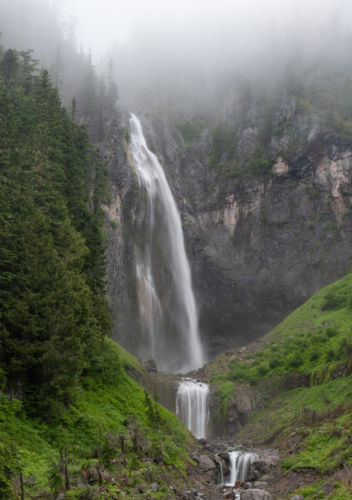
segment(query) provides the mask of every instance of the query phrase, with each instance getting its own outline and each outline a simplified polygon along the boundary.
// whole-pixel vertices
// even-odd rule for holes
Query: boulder
[[[223,494],[223,496],[225,499],[232,500],[234,496],[233,490],[231,489],[226,490]]]
[[[246,482],[244,488],[244,489],[248,490],[246,489],[253,489],[252,483],[250,482]]]
[[[263,481],[258,481],[253,483],[253,489],[266,490],[268,486],[268,483]]]
[[[304,500],[304,497],[300,495],[296,495],[292,497],[291,496],[291,500]]]
[[[211,460],[208,456],[204,455],[201,455],[197,460],[199,464],[199,467],[205,472],[213,470],[217,467],[216,466],[213,460]]]
[[[237,480],[235,482],[234,489],[244,488],[245,486],[245,481]]]
[[[142,494],[146,492],[148,488],[147,484],[141,484],[137,486],[138,492]]]
[[[149,488],[153,491],[157,492],[159,491],[159,487],[158,483],[152,483]]]
[[[196,451],[191,452],[189,454],[190,458],[196,461],[199,461],[200,456],[198,452]]]
[[[223,452],[218,453],[218,456],[225,460],[229,462],[230,459],[229,454],[227,451],[223,451]]]
[[[157,372],[157,367],[156,363],[154,359],[150,359],[144,363],[144,368],[145,368],[147,372],[151,373],[152,372]]]
[[[269,455],[269,456],[264,458],[263,460],[269,464],[271,466],[275,466],[279,464],[280,462],[280,457],[276,455]]]
[[[265,474],[269,472],[271,468],[270,464],[263,460],[257,460],[253,462],[252,463],[249,468],[246,479],[249,481],[256,481]]]
[[[272,500],[272,496],[266,491],[261,490],[257,489],[249,489],[247,490],[242,490],[240,494],[240,500]]]

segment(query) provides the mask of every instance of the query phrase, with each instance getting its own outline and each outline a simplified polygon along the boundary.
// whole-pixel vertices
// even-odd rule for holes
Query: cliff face
[[[182,124],[194,124],[200,115],[191,103],[184,100],[170,114],[156,97],[147,104],[141,100],[133,109],[142,122],[149,147],[156,153],[164,168],[181,213],[185,239],[198,304],[201,336],[210,358],[229,348],[244,345],[262,336],[319,289],[343,276],[349,271],[351,251],[352,141],[340,138],[333,130],[324,129],[315,115],[304,107],[298,99],[283,95],[268,119],[261,103],[255,99],[244,107],[237,90],[231,89],[217,101],[217,106],[203,114],[197,133],[189,134]],[[110,168],[113,203],[107,208],[108,256],[108,283],[111,305],[115,310],[115,339],[132,352],[141,352],[138,346],[141,333],[136,283],[134,246],[145,212],[133,166],[129,161],[126,146],[112,126],[106,130],[106,140],[101,146],[101,153]],[[271,158],[271,171],[261,174],[247,167],[264,128],[267,132],[266,156]],[[229,160],[225,145],[218,154],[218,164],[214,163],[215,128],[220,121],[235,146],[235,160]],[[129,123],[125,115],[124,126]]]

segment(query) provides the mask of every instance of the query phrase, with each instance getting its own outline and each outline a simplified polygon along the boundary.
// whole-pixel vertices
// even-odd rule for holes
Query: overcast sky
[[[177,30],[182,23],[191,21],[198,30],[202,25],[211,26],[221,34],[221,24],[226,19],[226,29],[231,29],[231,19],[234,27],[242,20],[247,23],[251,18],[256,23],[274,24],[281,27],[291,23],[293,18],[299,23],[301,18],[303,27],[308,21],[317,25],[333,15],[333,11],[337,12],[342,22],[351,13],[352,1],[348,0],[193,0],[63,0],[64,16],[72,15],[78,18],[77,39],[83,43],[85,51],[90,45],[96,58],[107,49],[112,41],[117,39],[122,40],[126,39],[132,28],[138,23],[151,24],[157,20],[167,21],[170,30]]]

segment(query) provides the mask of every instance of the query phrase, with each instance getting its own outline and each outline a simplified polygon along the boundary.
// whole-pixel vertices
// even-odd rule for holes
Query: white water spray
[[[257,454],[238,451],[229,452],[230,462],[230,474],[225,485],[234,487],[236,481],[245,481],[246,479],[248,469],[250,464],[258,458]]]
[[[181,421],[192,433],[198,439],[207,437],[207,427],[209,416],[209,388],[207,384],[201,383],[191,379],[184,379],[180,384],[177,394],[176,401],[176,414]]]
[[[180,216],[162,167],[157,158],[148,148],[143,133],[141,124],[136,116],[131,115],[130,123],[131,127],[131,140],[130,151],[137,171],[140,187],[145,188],[148,196],[149,206],[148,235],[143,249],[137,248],[136,255],[139,299],[142,325],[147,344],[145,351],[146,355],[154,358],[161,369],[177,372],[186,372],[201,367],[204,362],[203,352],[198,331],[198,320],[196,306],[192,286],[190,269],[185,250],[182,227]],[[163,322],[163,313],[154,282],[152,269],[156,264],[157,256],[152,255],[152,241],[154,236],[160,238],[160,227],[156,227],[156,215],[157,205],[163,215],[164,247],[168,253],[168,262],[177,298],[177,303],[172,305],[177,319],[176,326],[177,342],[171,344],[176,347],[165,346],[165,326]]]

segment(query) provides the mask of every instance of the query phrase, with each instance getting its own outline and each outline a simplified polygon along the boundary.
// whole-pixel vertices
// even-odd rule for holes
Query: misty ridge
[[[96,11],[96,2],[86,2],[85,15],[91,11],[91,38],[88,46],[83,49],[78,34],[82,22],[79,7],[73,8],[74,2],[35,0],[0,0],[0,27],[4,47],[20,50],[32,49],[34,58],[39,60],[39,66],[48,69],[65,105],[79,95],[87,58],[92,58],[94,84],[98,93],[104,93],[110,59],[114,64],[115,79],[119,88],[121,103],[130,107],[137,97],[146,92],[157,92],[158,96],[174,100],[181,94],[192,99],[203,99],[205,108],[230,86],[246,88],[251,87],[260,93],[270,91],[274,87],[297,92],[299,86],[319,85],[350,74],[352,47],[352,8],[349,2],[286,2],[268,1],[204,3],[192,2],[188,13],[185,2],[165,8],[154,0],[149,6],[158,14],[141,17],[138,13],[139,2],[134,2],[135,14],[124,12],[128,34],[120,37],[118,32],[111,32],[111,46],[102,47],[99,38],[100,30],[104,29],[104,20],[115,16],[118,21],[123,7],[102,4],[100,9]],[[96,12],[100,15],[94,22]]]

